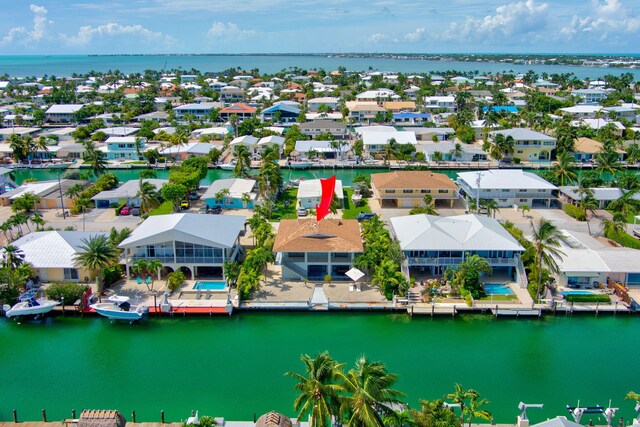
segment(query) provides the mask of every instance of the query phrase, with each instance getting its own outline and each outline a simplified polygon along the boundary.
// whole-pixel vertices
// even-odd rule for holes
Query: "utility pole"
[[[478,171],[476,181],[477,190],[476,197],[476,214],[480,215],[480,195],[481,181],[482,173]]]
[[[58,180],[60,197],[62,212],[63,219],[67,219],[66,218],[64,203],[62,189],[61,187],[60,172],[57,173],[57,178]]]

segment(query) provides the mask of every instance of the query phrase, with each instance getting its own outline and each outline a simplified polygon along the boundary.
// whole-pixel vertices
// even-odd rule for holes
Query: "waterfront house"
[[[393,172],[371,174],[371,184],[374,197],[380,203],[381,207],[413,208],[425,205],[424,199],[426,195],[431,195],[435,204],[443,204],[452,207],[455,200],[459,198],[458,187],[453,180],[444,174],[425,171],[391,171]]]
[[[346,124],[338,121],[318,119],[320,120],[313,120],[299,125],[300,132],[313,138],[320,134],[331,134],[336,139],[345,139],[347,135],[347,131]]]
[[[74,127],[65,127],[61,128],[57,128],[51,129],[41,133],[41,135],[50,140],[52,140],[58,143],[65,142],[73,142],[74,140],[72,133],[77,129]]]
[[[418,143],[417,147],[417,151],[425,154],[425,159],[430,162],[435,161],[435,153],[440,152],[442,161],[467,162],[472,162],[487,161],[488,153],[483,150],[479,144],[469,144],[461,143],[458,141],[443,141],[441,142],[430,142]],[[455,149],[457,144],[460,144],[462,152],[454,155]]]
[[[525,250],[498,221],[487,216],[471,214],[443,217],[421,214],[390,218],[392,230],[398,241],[408,263],[409,272],[418,271],[433,275],[442,275],[448,266],[455,267],[471,255],[478,255],[488,260],[494,274],[503,274],[513,278],[516,271],[523,272],[520,256]]]
[[[203,157],[208,156],[209,152],[214,148],[221,148],[221,146],[209,143],[199,142],[190,142],[186,144],[175,146],[169,146],[159,149],[158,151],[161,156],[168,157],[175,159],[184,160],[190,157]]]
[[[457,182],[463,195],[469,199],[476,200],[478,196],[484,200],[495,200],[499,207],[511,207],[515,205],[521,206],[538,207],[544,206],[549,207],[554,199],[553,192],[558,188],[536,174],[519,169],[503,170],[494,170],[467,172],[459,172]]]
[[[580,104],[597,104],[608,96],[611,91],[602,89],[594,88],[589,88],[587,89],[577,89],[571,91],[571,95],[580,98]]]
[[[225,121],[229,121],[232,116],[236,116],[240,122],[245,119],[253,117],[256,111],[256,108],[243,103],[238,103],[222,109],[219,112],[220,120]]]
[[[99,146],[98,149],[104,152],[108,160],[143,160],[142,154],[145,150],[146,138],[141,138],[133,136],[128,136],[120,137],[112,136],[107,139],[105,143],[106,145]]]
[[[251,135],[245,135],[243,136],[239,136],[233,139],[229,144],[232,149],[238,146],[243,146],[249,149],[251,153],[256,147],[259,139]]]
[[[291,105],[284,103],[280,103],[280,104],[269,107],[261,111],[260,115],[262,123],[263,122],[273,121],[279,123],[290,123],[295,122],[300,114],[300,110],[297,106]]]
[[[260,149],[263,149],[267,147],[277,147],[280,152],[282,152],[283,147],[285,143],[285,138],[275,135],[271,135],[259,139],[257,144]]]
[[[244,230],[245,217],[232,215],[208,215],[185,213],[175,213],[167,215],[150,216],[118,246],[125,250],[121,259],[129,276],[134,262],[139,259],[149,260],[158,259],[164,266],[164,273],[180,270],[184,273],[187,279],[207,277],[223,277],[222,267],[226,260],[236,260],[242,249],[239,239]]]
[[[398,144],[410,144],[415,146],[417,142],[415,133],[411,131],[399,131],[391,126],[364,126],[355,128],[355,132],[360,135],[363,141],[364,148],[366,152],[372,155],[384,151],[385,146],[389,144],[392,139]]]
[[[623,247],[614,247],[585,233],[575,231],[561,230],[560,249],[563,253],[562,257],[556,259],[558,266],[559,272],[556,276],[556,281],[559,286],[574,288],[596,288],[601,284],[606,285],[609,279],[627,286],[640,287],[640,251],[635,249]]]
[[[185,121],[190,116],[198,120],[207,120],[210,116],[214,109],[219,107],[218,103],[205,102],[203,103],[191,103],[178,106],[173,109],[175,116],[176,120],[181,121]]]
[[[43,282],[57,281],[74,282],[87,282],[95,278],[95,272],[78,266],[74,260],[75,256],[83,251],[81,247],[86,245],[83,241],[102,235],[109,236],[106,232],[55,231],[36,231],[28,234],[11,243],[23,252],[25,262],[30,264],[34,270],[34,276]],[[66,301],[67,304],[73,304],[74,301]]]
[[[125,204],[129,206],[140,206],[140,199],[139,195],[140,191],[140,180],[134,179],[125,182],[116,189],[110,190],[102,191],[91,198],[95,203],[96,208],[108,208],[112,205],[118,205]],[[162,179],[143,179],[142,181],[153,185],[156,191],[160,191],[161,187],[168,182],[168,180]]]
[[[430,110],[447,110],[450,112],[456,112],[457,106],[455,100],[455,96],[427,96],[423,98],[423,108]]]
[[[219,179],[213,182],[207,189],[201,199],[205,201],[206,206],[209,208],[217,206],[221,206],[225,209],[254,209],[258,196],[258,192],[256,186],[256,181],[251,179],[230,178],[228,179]],[[216,199],[217,196],[221,199]]]
[[[598,154],[604,152],[604,148],[602,143],[596,140],[589,138],[584,137],[580,137],[575,140],[575,149],[573,153],[572,153],[576,161],[581,162],[586,162],[594,160]],[[620,155],[620,161],[625,152],[619,149],[613,150]]]
[[[388,110],[374,102],[348,102],[347,107],[349,110],[349,120],[356,123],[369,123],[376,120],[380,116],[385,116]]]
[[[39,201],[36,205],[36,208],[43,209],[65,208],[69,208],[73,206],[73,199],[67,195],[68,190],[79,183],[84,189],[90,185],[89,181],[65,179],[58,180],[53,180],[24,183],[13,190],[7,191],[0,195],[0,205],[7,206],[12,204],[14,200],[28,193],[34,194],[39,197]]]
[[[455,129],[448,127],[404,127],[404,131],[411,131],[415,133],[417,141],[434,141],[434,139],[438,141],[444,141],[452,139],[455,137]]]
[[[22,137],[30,136],[34,137],[36,133],[37,133],[42,129],[35,127],[25,127],[15,126],[17,127],[0,128],[0,141],[5,141],[9,139],[11,135],[16,135]],[[12,152],[10,147],[8,153]]]
[[[321,97],[317,98],[314,98],[307,101],[307,105],[310,112],[318,112],[321,106],[323,105],[330,109],[331,111],[335,111],[339,109],[339,98],[333,97]]]
[[[574,118],[578,119],[595,118],[598,113],[602,111],[603,107],[596,105],[576,105],[576,106],[561,108],[560,111],[565,114],[569,115]]]
[[[623,190],[619,188],[601,187],[597,188],[590,188],[588,189],[590,193],[589,197],[595,200],[598,205],[598,209],[605,209],[609,203],[622,197],[627,190]],[[579,186],[562,186],[558,188],[559,192],[559,201],[576,205],[581,201],[583,196],[578,191]],[[640,194],[636,194],[631,198],[640,201]]]
[[[390,89],[381,88],[376,90],[369,90],[356,95],[356,100],[360,102],[380,102],[390,100],[399,100],[400,96],[398,95]]]
[[[310,179],[308,180],[301,180],[298,188],[297,197],[298,205],[301,207],[314,210],[321,200],[322,192],[321,183],[320,179]],[[336,180],[334,191],[334,197],[339,203],[340,207],[344,207],[344,194],[342,180]]]
[[[295,151],[308,157],[310,152],[314,152],[325,158],[332,159],[338,159],[349,150],[349,144],[341,141],[308,140],[296,141],[295,146]]]
[[[546,161],[550,160],[552,152],[556,147],[556,138],[547,135],[539,132],[524,128],[512,128],[512,129],[493,131],[488,134],[492,138],[500,134],[506,137],[511,136],[514,141],[514,153],[506,157],[518,158],[522,160],[535,161]]]
[[[53,105],[48,108],[45,113],[45,121],[49,123],[71,123],[76,122],[75,114],[86,106],[83,104],[61,104],[59,105]]]
[[[351,280],[344,274],[353,267],[353,262],[356,255],[364,250],[358,221],[351,219],[324,219],[318,223],[313,219],[285,219],[280,222],[273,249],[277,254],[276,258],[282,265],[282,280],[302,280],[323,281],[326,275],[330,275],[334,281]]]
[[[386,101],[381,104],[387,111],[391,111],[392,113],[409,112],[414,112],[416,109],[416,105],[414,101]]]

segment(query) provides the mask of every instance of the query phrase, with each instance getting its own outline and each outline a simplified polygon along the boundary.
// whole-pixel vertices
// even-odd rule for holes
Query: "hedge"
[[[584,294],[577,294],[575,295],[568,295],[565,297],[567,302],[588,303],[593,303],[600,302],[605,303],[609,303],[612,301],[608,295],[600,294],[592,294],[588,295]]]
[[[74,304],[75,301],[81,298],[83,292],[87,290],[89,286],[85,284],[71,283],[66,283],[62,282],[60,283],[53,283],[45,290],[45,294],[48,299],[58,301],[62,301],[64,298],[64,303],[68,305]]]
[[[606,234],[607,238],[616,242],[626,247],[637,249],[640,249],[640,240],[639,240],[624,231],[623,233],[615,234],[610,233]]]
[[[570,216],[574,218],[579,221],[586,221],[586,215],[584,211],[576,206],[571,204],[566,204],[564,207],[564,211]]]

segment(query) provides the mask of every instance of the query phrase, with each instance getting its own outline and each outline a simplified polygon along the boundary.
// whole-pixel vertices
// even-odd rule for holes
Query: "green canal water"
[[[402,314],[310,313],[244,313],[232,317],[153,319],[136,325],[114,324],[100,318],[55,317],[40,323],[19,324],[0,319],[0,420],[9,420],[15,407],[21,420],[38,420],[44,407],[52,420],[70,416],[71,409],[96,408],[120,409],[128,418],[134,408],[140,421],[159,421],[160,410],[164,409],[168,420],[184,419],[194,408],[205,414],[246,421],[272,409],[293,416],[294,381],[282,374],[290,370],[301,371],[300,354],[329,350],[334,357],[349,364],[360,354],[385,362],[391,372],[399,373],[398,388],[406,393],[408,403],[415,406],[420,398],[435,399],[450,391],[456,382],[474,388],[491,401],[490,408],[497,422],[514,422],[519,401],[545,404],[544,410],[531,410],[529,415],[534,423],[556,415],[566,415],[566,404],[607,405],[611,398],[626,421],[633,416],[633,403],[622,400],[629,390],[640,390],[640,359],[636,352],[640,336],[637,317],[546,317],[541,320],[499,319],[481,315],[446,318],[410,318]]]

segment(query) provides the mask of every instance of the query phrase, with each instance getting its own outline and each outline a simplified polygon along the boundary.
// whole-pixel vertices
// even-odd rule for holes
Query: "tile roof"
[[[453,180],[444,174],[425,171],[394,171],[392,172],[371,174],[372,185],[379,189],[392,189],[399,188],[408,189],[412,188],[419,189],[457,189],[458,187]]]
[[[276,252],[364,252],[363,244],[358,221],[347,219],[324,219],[318,223],[315,219],[294,219],[290,220],[281,220],[273,249]]]
[[[221,113],[225,113],[229,114],[238,113],[252,114],[256,112],[256,108],[243,103],[238,103],[222,109],[218,112]]]

